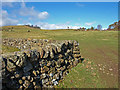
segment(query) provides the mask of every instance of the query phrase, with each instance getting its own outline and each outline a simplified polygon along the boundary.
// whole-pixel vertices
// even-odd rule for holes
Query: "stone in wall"
[[[68,74],[70,69],[75,66],[80,62],[81,62],[81,57],[80,52],[79,45],[77,41],[70,40],[58,41],[54,40],[38,39],[4,39],[3,42],[4,45],[8,45],[20,48],[22,50],[14,53],[2,54],[2,71],[3,89],[10,89],[11,87],[14,88],[18,89],[41,88],[52,88],[59,83],[59,81],[63,79],[65,75],[67,75]]]

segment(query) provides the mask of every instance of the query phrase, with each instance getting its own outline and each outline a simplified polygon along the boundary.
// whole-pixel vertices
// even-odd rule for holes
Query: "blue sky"
[[[56,29],[67,28],[68,25],[71,28],[76,29],[80,27],[84,27],[88,28],[92,27],[90,26],[97,27],[98,24],[101,24],[103,28],[107,28],[108,26],[109,25],[117,21],[118,21],[118,2],[15,2],[17,3],[9,2],[5,3],[2,3],[2,21],[3,25],[13,25],[30,24],[37,25],[44,29]]]

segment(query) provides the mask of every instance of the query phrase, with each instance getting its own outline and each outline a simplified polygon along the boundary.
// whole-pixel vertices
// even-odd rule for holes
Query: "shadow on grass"
[[[85,59],[86,58],[81,58],[81,64]]]

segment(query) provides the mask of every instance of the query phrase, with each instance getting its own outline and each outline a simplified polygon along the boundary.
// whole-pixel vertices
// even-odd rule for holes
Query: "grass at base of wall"
[[[8,46],[6,46],[2,45],[2,54],[5,53],[11,52],[20,51],[20,49],[14,47]]]
[[[101,78],[100,80],[99,73],[97,71],[95,64],[92,62],[94,61],[86,60],[84,61],[81,63],[80,63],[75,67],[71,69],[68,75],[66,75],[62,81],[63,82],[61,82],[56,86],[54,87],[57,88],[104,88],[106,87],[106,83],[104,81],[104,85],[102,82],[101,84]]]

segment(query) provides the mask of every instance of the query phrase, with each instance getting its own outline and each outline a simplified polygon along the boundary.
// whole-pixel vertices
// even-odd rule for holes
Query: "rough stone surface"
[[[59,83],[59,81],[63,79],[65,75],[66,75],[69,73],[69,69],[75,66],[80,62],[81,62],[81,57],[79,48],[79,44],[77,41],[71,40],[56,41],[56,40],[37,39],[4,39],[3,41],[3,45],[13,46],[18,48],[22,51],[13,52],[15,53],[10,53],[2,54],[2,67],[3,89],[10,89],[11,87],[13,88],[20,89],[24,89],[35,88],[33,89],[40,88],[52,88]]]

